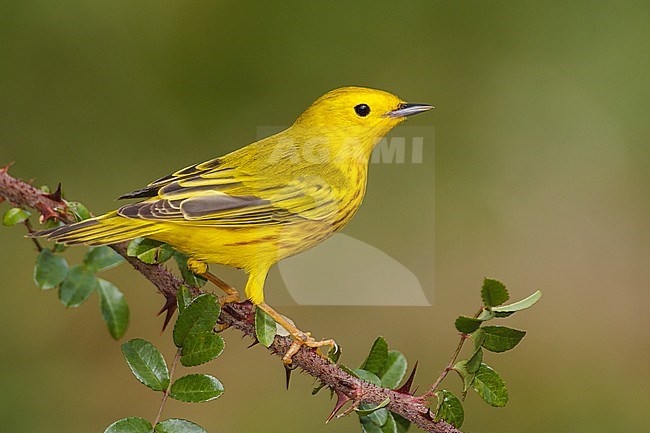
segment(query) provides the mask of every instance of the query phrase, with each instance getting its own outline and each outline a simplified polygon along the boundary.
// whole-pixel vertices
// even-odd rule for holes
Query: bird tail
[[[95,245],[103,245],[112,244],[133,239],[139,237],[150,236],[163,230],[160,225],[151,221],[132,219],[119,216],[115,211],[101,216],[70,224],[42,231],[31,233],[28,237],[42,237],[60,243],[68,245],[78,244]]]

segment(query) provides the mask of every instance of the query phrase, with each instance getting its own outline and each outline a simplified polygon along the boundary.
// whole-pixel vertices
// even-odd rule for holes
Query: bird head
[[[310,140],[323,146],[327,146],[339,156],[356,156],[368,159],[375,145],[392,129],[404,121],[409,116],[429,110],[434,106],[423,104],[409,104],[393,94],[376,89],[357,87],[344,87],[330,91],[315,101],[308,109],[303,112],[293,125],[292,130],[304,140]]]

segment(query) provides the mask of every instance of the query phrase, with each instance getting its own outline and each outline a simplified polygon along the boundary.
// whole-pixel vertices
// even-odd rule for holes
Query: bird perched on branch
[[[331,340],[318,341],[296,327],[264,302],[264,284],[269,269],[278,261],[306,250],[325,240],[348,223],[362,203],[366,187],[368,164],[374,146],[391,130],[410,116],[434,108],[429,105],[407,103],[391,93],[368,88],[344,87],[329,92],[318,99],[300,115],[293,125],[284,131],[248,145],[224,156],[184,168],[149,184],[145,187],[124,195],[119,199],[143,199],[100,216],[33,234],[65,244],[103,245],[144,237],[167,243],[190,257],[188,263],[190,270],[207,278],[228,293],[223,302],[239,302],[239,292],[209,272],[208,263],[217,263],[245,270],[249,274],[245,290],[247,299],[270,315],[292,335],[294,343],[284,358],[286,364],[301,346],[317,347],[336,344]]]

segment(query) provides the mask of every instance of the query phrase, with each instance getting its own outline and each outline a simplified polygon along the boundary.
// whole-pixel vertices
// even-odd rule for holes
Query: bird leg
[[[261,303],[256,306],[261,309],[271,317],[279,324],[289,332],[293,339],[291,345],[281,360],[287,365],[291,364],[293,355],[295,355],[303,345],[312,348],[319,348],[325,346],[329,346],[338,349],[338,346],[333,339],[329,339],[318,341],[311,337],[311,333],[301,331],[287,319],[276,311],[266,303]],[[320,355],[324,357],[324,355],[317,351]]]
[[[206,271],[200,274],[203,277],[218,287],[227,294],[219,299],[221,305],[234,302],[236,303],[240,302],[240,295],[238,291],[233,287],[213,274],[206,270]]]

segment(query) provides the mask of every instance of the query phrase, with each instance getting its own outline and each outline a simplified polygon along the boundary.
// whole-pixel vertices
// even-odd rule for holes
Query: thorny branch
[[[387,409],[403,417],[427,432],[444,433],[463,433],[444,421],[434,422],[432,413],[427,406],[427,399],[412,395],[411,391],[403,387],[398,390],[383,388],[361,380],[347,373],[337,365],[323,358],[310,349],[304,347],[292,358],[293,366],[299,368],[329,387],[338,395],[338,401],[334,412],[338,411],[344,402],[350,401],[354,404],[364,402],[376,405],[380,404],[390,397]],[[8,175],[8,166],[0,170],[0,201],[6,200],[15,206],[35,208],[41,215],[41,220],[54,217],[66,222],[72,222],[73,218],[66,211],[66,202],[56,193],[48,195],[26,182]],[[117,252],[154,285],[167,301],[162,311],[167,311],[168,315],[174,311],[173,301],[182,281],[161,265],[146,264],[133,257],[127,256],[127,243],[119,243],[110,246]],[[237,329],[251,338],[256,339],[254,323],[255,313],[254,307],[249,301],[236,304],[227,304],[223,307],[220,319],[223,323]],[[292,340],[288,337],[276,336],[269,350],[280,357],[289,349]]]

